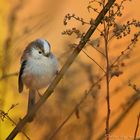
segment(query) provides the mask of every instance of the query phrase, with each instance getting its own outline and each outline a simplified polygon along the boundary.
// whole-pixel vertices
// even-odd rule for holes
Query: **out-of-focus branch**
[[[87,92],[88,93],[83,96],[85,97],[82,97],[80,101],[79,100],[79,104],[78,102],[74,108],[70,113],[64,120],[56,129],[56,131],[55,129],[53,133],[49,138],[49,140],[52,140],[58,133],[62,128],[69,120],[71,117],[79,107],[84,101],[88,95],[89,94],[91,94],[94,87],[99,83],[100,83],[105,76],[107,74],[105,74],[99,79],[98,80],[98,81],[94,83],[91,87]],[[129,51],[130,51],[130,49],[128,50],[127,48],[132,46],[134,44],[132,43],[128,45],[125,50],[124,50],[121,52],[125,52],[123,54],[121,53],[114,61],[110,66],[111,67],[121,59],[121,57],[125,54],[126,50]],[[110,131],[111,130],[115,128],[111,126],[111,127]],[[133,97],[135,99],[133,96],[130,98],[132,101]],[[106,119],[106,116],[104,120],[103,118],[103,123]],[[119,120],[118,123],[120,123]]]
[[[40,99],[35,105],[29,114],[25,115],[25,116],[17,125],[6,139],[6,140],[10,140],[14,139],[14,138],[18,133],[19,132],[21,131],[24,126],[28,121],[30,117],[32,117],[45,102],[53,92],[55,88],[64,75],[76,58],[87,42],[96,29],[99,24],[100,24],[103,19],[105,15],[108,11],[115,1],[116,0],[111,0],[109,1],[108,1],[106,5],[97,17],[95,21],[95,24],[90,26],[89,30],[87,32],[80,42],[78,46],[77,45],[77,49],[76,47],[73,52],[67,60],[63,67],[62,68],[59,73],[55,78],[52,83],[48,88],[44,94]]]
[[[138,115],[136,127],[134,135],[134,140],[136,140],[137,134],[139,128],[140,120],[140,111]]]
[[[79,109],[80,105],[84,102],[88,95],[89,95],[93,92],[93,88],[102,81],[105,75],[104,75],[94,83],[93,84],[88,91],[87,90],[85,94],[81,99],[76,105],[74,108],[70,113],[58,127],[48,139],[48,140],[52,140],[57,134],[61,129],[67,122],[75,112]]]
[[[53,133],[48,139],[48,140],[52,140],[57,134],[66,123],[76,111],[77,110],[79,109],[80,105],[84,102],[87,97],[89,93],[85,93],[85,94],[81,99],[79,102],[70,113],[58,127],[57,129],[56,127],[56,129]]]
[[[127,102],[125,104],[125,108],[121,114],[120,114],[116,120],[110,127],[110,131],[112,131],[116,128],[118,127],[118,126],[123,120],[130,111],[137,103],[140,99],[140,93],[135,93],[135,94],[131,96]],[[105,133],[104,132],[96,139],[99,140],[103,140],[105,137]]]
[[[90,90],[87,91],[87,92],[76,105],[72,111],[70,113],[64,120],[54,131],[49,138],[49,140],[51,140],[57,135],[64,125],[68,122],[71,117],[76,111],[79,107],[86,99],[88,95],[89,94],[90,94],[93,89],[97,84],[101,82],[101,80],[106,76],[104,75],[99,79],[98,80],[98,81],[91,86]],[[125,53],[122,54],[122,52],[114,61],[110,66],[111,67],[121,59],[122,57],[126,52],[126,51],[130,51],[131,50],[127,48],[130,47],[134,44],[132,43],[128,45],[125,50],[121,51]],[[125,115],[123,116],[123,113],[122,115],[123,117],[121,119],[118,118],[119,121],[116,121],[115,125],[112,125],[110,130],[116,129],[115,128],[116,122],[118,126],[120,122],[121,124],[121,121]],[[133,99],[136,99],[135,96],[133,97],[134,96],[130,97],[131,101]],[[136,102],[135,101],[137,102],[139,100],[134,100],[132,103]],[[106,117],[105,117],[102,122],[104,122],[106,119]],[[134,106],[129,106],[131,107],[130,109]],[[129,100],[128,101],[129,103]],[[120,107],[119,108],[120,110]]]
[[[15,108],[18,104],[17,102],[16,104],[12,104],[11,106],[6,112],[0,109],[0,119],[3,121],[6,119],[10,121],[11,122],[13,123],[11,124],[17,125],[15,121],[9,116],[9,112]],[[21,131],[25,137],[29,140],[30,140],[30,139],[24,131],[23,130]]]
[[[7,74],[6,74],[1,77],[0,80],[0,81],[8,78],[13,76],[17,76],[18,74],[18,72],[13,73]]]
[[[14,34],[14,31],[17,19],[16,17],[17,13],[21,8],[23,5],[23,0],[19,0],[21,1],[11,10],[8,21],[8,34],[3,46],[3,57],[2,72],[4,73],[2,73],[4,76],[7,71],[9,66],[10,59],[9,56],[9,53],[12,41],[12,38]]]
[[[15,121],[9,116],[7,112],[5,112],[2,110],[0,110],[0,116],[2,116],[2,120],[4,120],[4,118],[6,118],[16,126],[17,125]],[[30,140],[29,136],[27,136],[27,135],[23,130],[21,131],[25,137],[29,140]]]

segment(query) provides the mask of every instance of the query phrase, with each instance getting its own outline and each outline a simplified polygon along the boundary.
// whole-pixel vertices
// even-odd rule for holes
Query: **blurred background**
[[[52,46],[52,50],[58,58],[61,67],[71,53],[73,49],[70,44],[78,43],[79,41],[75,35],[68,36],[62,35],[62,32],[69,28],[75,27],[85,33],[90,25],[83,25],[73,19],[65,26],[63,23],[65,15],[69,13],[82,17],[85,21],[89,21],[97,16],[97,13],[92,12],[88,13],[87,6],[90,4],[88,0],[26,0],[0,0],[0,69],[0,110],[8,113],[8,116],[16,123],[26,114],[27,106],[28,90],[24,88],[24,92],[20,95],[18,92],[17,80],[18,78],[17,74],[20,67],[20,58],[23,51],[29,42],[37,38],[44,38],[48,40]],[[81,53],[65,75],[51,96],[38,112],[34,121],[24,127],[24,131],[31,140],[48,140],[55,130],[72,111],[76,105],[85,94],[85,91],[89,89],[92,84],[105,73],[90,59],[82,52]],[[110,123],[112,139],[132,139],[136,126],[138,113],[140,112],[140,93],[138,89],[140,89],[140,42],[139,40],[135,46],[121,62],[123,63],[123,67],[119,68],[122,74],[117,77],[113,77],[110,83],[111,115]],[[76,114],[71,117],[64,126],[54,138],[56,140],[98,140],[103,138],[105,130],[106,110],[106,94],[105,77],[94,89],[91,95],[90,94],[80,106]],[[110,40],[109,47],[109,51],[110,63],[112,63],[129,44],[134,33],[140,29],[132,27],[131,34],[118,40],[115,37]],[[140,20],[139,8],[140,2],[139,0],[133,0],[130,2],[124,2],[123,16],[119,18],[116,18],[117,23],[121,24],[125,23],[129,20],[135,19]],[[15,126],[12,121],[8,119],[1,112],[0,117],[0,140],[4,140],[13,129]],[[105,69],[105,60],[101,54],[91,45],[87,45],[85,48],[86,52]],[[100,33],[96,31],[92,38],[95,47],[104,53],[104,43],[102,39],[100,39]],[[27,138],[21,132],[14,140],[26,140]],[[92,4],[92,5],[98,9],[97,5]],[[140,139],[140,130],[139,128],[138,133]],[[102,31],[102,26],[98,28]],[[99,47],[97,44],[99,39]],[[44,89],[40,92],[43,93]]]

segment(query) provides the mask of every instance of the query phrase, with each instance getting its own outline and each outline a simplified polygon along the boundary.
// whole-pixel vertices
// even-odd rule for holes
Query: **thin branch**
[[[7,115],[6,116],[16,127],[17,124],[12,118]],[[29,136],[27,136],[27,135],[23,130],[21,131],[25,137],[29,140],[30,140]]]
[[[70,113],[64,120],[56,129],[53,133],[48,139],[48,140],[52,140],[58,133],[67,122],[72,116],[76,111],[77,110],[78,110],[80,106],[85,100],[86,98],[87,100],[87,96],[91,94],[93,92],[93,88],[100,83],[103,79],[105,75],[103,75],[100,79],[96,80],[98,81],[94,83],[93,84],[90,88],[80,100],[79,103],[78,102],[74,108]]]
[[[114,18],[120,10],[120,9],[123,5],[123,3],[127,1],[123,0],[122,0],[119,6],[118,7],[117,11],[114,13]],[[112,40],[113,36],[114,38],[115,36],[114,32],[113,34],[109,39],[108,41]]]
[[[0,81],[13,76],[17,76],[18,74],[18,72],[16,72],[14,73],[6,74],[1,77],[0,80]]]
[[[108,43],[106,39],[105,40],[105,44],[106,58],[107,67],[106,68],[106,88],[107,92],[106,90],[107,94],[106,98],[107,102],[107,112],[106,127],[106,139],[109,140],[109,134],[110,132],[109,127],[110,113],[110,93],[109,80],[110,82],[109,78],[110,68],[109,64],[108,49]]]
[[[88,95],[88,93],[86,93],[81,99],[80,101],[71,112],[65,119],[58,127],[57,129],[56,127],[56,129],[53,133],[48,139],[48,140],[52,140],[57,134],[66,123],[76,111],[77,110],[79,109],[80,105],[84,102]]]
[[[113,34],[108,40],[109,43],[113,38],[114,36],[115,38],[115,34]]]
[[[102,32],[98,27],[97,30],[99,33],[103,33]]]
[[[87,53],[85,49],[82,50],[85,55],[95,63],[101,68],[104,73],[105,73],[105,71],[93,58]],[[61,54],[58,58],[58,60],[61,60],[63,56],[66,56],[70,51],[68,49],[67,51]],[[75,44],[71,44],[75,46],[72,48],[76,48],[77,45]]]
[[[134,135],[134,140],[136,140],[137,134],[139,128],[140,122],[140,111],[138,115],[136,127]]]
[[[77,106],[79,107],[84,101],[86,98],[82,97],[78,104],[76,105],[72,111],[61,124],[60,124],[49,138],[49,140],[52,140],[64,126],[71,117],[75,112],[77,110]],[[133,101],[131,106],[126,109],[125,113],[123,112],[118,118],[112,126],[111,124],[110,130],[114,130],[115,126],[118,125],[119,125],[119,124],[126,115],[127,113],[139,99],[138,93],[136,96],[135,94],[133,98],[133,96],[129,98]],[[87,93],[88,94],[92,93],[90,92],[91,88],[93,91],[94,86],[95,86],[100,82],[101,82],[103,78],[104,78],[106,74],[104,75],[95,83],[93,85]],[[120,61],[119,60],[122,56],[122,54],[120,54],[114,61],[110,66],[111,68],[116,62]],[[129,46],[130,47],[132,44],[133,43],[129,44],[123,52],[125,52]],[[103,139],[104,135],[103,133],[99,138],[99,140]],[[103,120],[103,121],[107,119],[106,118],[104,119]],[[85,95],[86,97],[86,94]]]
[[[90,9],[99,14],[98,10],[95,8],[93,8],[90,4],[87,8],[90,13]]]
[[[109,31],[109,27],[106,23],[106,21],[103,22],[104,28],[104,34],[105,48],[106,62],[106,96],[107,110],[106,126],[106,127],[105,131],[106,129],[106,140],[109,140],[110,130],[110,111],[111,113],[110,105],[110,78],[109,80],[110,72],[110,68],[109,59],[108,44]]]
[[[110,131],[112,131],[119,126],[119,125],[130,111],[137,103],[140,99],[140,95],[139,97],[140,93],[136,93],[134,94],[129,98],[131,99],[127,101],[126,104],[125,108],[122,112],[117,118],[114,123],[110,126]],[[103,140],[105,137],[105,133],[104,132],[96,139],[99,140]]]
[[[32,109],[31,112],[30,112],[26,115],[25,116],[17,125],[9,135],[6,139],[7,140],[13,140],[16,135],[21,131],[24,126],[32,116],[34,116],[39,109],[45,102],[53,92],[55,88],[64,75],[76,58],[87,42],[96,29],[99,24],[100,24],[103,19],[105,15],[108,11],[115,1],[116,0],[110,0],[103,9],[97,17],[95,21],[95,25],[90,26],[89,30],[87,32],[81,41],[80,41],[78,46],[74,50],[72,54],[70,55],[65,63],[59,73],[55,78],[48,88],[47,89],[44,94],[35,105]]]
[[[83,50],[82,51],[83,53],[95,63],[99,66],[104,73],[106,73],[104,69],[91,57]]]
[[[90,3],[88,4],[94,3],[94,2],[100,5],[103,5],[102,1],[96,0],[92,0],[88,2]]]
[[[89,42],[88,44],[90,45],[97,51],[105,57],[106,57],[104,53],[99,50],[95,47],[93,47]]]
[[[121,53],[115,60],[111,65],[112,66],[117,63],[124,54],[125,53],[129,50],[130,50],[130,48],[133,44],[134,46],[134,42],[132,42],[125,48],[127,49],[124,49]]]
[[[6,118],[16,126],[17,125],[15,121],[10,117],[9,117],[8,113],[10,110],[10,109],[6,112],[5,112],[2,110],[0,110],[0,114],[2,118],[1,119],[3,122],[4,118]],[[27,136],[27,135],[23,130],[21,131],[25,137],[29,140],[30,140],[29,136]]]

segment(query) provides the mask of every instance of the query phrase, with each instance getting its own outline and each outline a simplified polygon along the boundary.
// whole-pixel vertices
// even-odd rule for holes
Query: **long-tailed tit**
[[[51,51],[51,47],[48,41],[47,41],[43,39],[38,39],[34,41],[33,41],[30,43],[29,44],[24,51],[22,56],[21,59],[21,66],[19,74],[18,83],[18,88],[19,92],[22,92],[23,90],[24,84],[29,90],[28,107],[28,111],[29,113],[35,103],[35,92],[40,89],[43,88],[47,87],[51,81],[58,71],[58,62],[56,58]],[[31,120],[32,122],[32,119]]]

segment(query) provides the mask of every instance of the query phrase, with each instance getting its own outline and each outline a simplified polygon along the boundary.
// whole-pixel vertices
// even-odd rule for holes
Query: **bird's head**
[[[31,42],[27,47],[24,52],[23,58],[24,56],[29,57],[27,56],[32,57],[36,59],[39,59],[43,57],[49,58],[51,54],[51,47],[48,41],[44,39],[36,39],[36,40]]]

